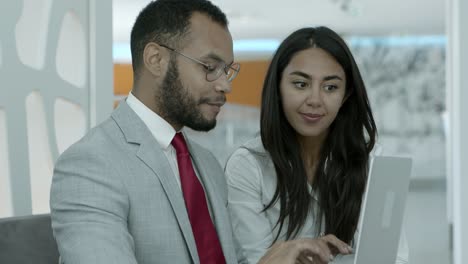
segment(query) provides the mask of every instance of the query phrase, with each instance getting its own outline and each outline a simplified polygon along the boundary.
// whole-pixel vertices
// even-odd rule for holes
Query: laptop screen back
[[[354,263],[364,264],[379,263],[395,263],[399,241],[409,184],[412,162],[410,158],[376,156],[371,162],[368,181],[362,207],[360,226]]]

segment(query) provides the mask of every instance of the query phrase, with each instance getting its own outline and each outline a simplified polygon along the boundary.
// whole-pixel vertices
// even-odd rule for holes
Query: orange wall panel
[[[233,82],[232,85],[232,91],[227,96],[227,101],[230,103],[240,104],[258,107],[260,104],[261,92],[265,75],[270,61],[245,61],[241,63],[241,69],[239,74]],[[114,64],[114,94],[118,96],[124,96],[128,94],[132,87],[133,83],[133,73],[131,64]]]
[[[227,95],[228,102],[253,106],[260,106],[261,93],[265,76],[269,63],[268,61],[246,61],[241,63],[241,69],[238,75],[232,84],[232,89],[231,93]]]
[[[132,65],[130,64],[114,64],[114,95],[127,95],[132,88],[133,84],[133,74]]]

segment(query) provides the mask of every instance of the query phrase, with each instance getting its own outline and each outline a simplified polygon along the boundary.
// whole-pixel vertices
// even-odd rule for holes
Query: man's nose
[[[217,92],[230,93],[232,88],[232,84],[228,81],[227,76],[224,74],[223,74],[216,80],[215,81],[215,88]]]

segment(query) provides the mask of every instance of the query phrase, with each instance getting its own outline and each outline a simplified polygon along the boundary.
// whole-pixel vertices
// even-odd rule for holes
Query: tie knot
[[[171,143],[175,149],[178,155],[189,154],[186,142],[182,134],[182,133],[178,132],[180,133],[176,133]]]

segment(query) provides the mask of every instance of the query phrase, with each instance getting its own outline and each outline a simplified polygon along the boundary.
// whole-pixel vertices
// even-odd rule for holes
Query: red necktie
[[[196,244],[200,262],[200,264],[224,264],[225,260],[219,240],[208,210],[205,194],[201,184],[195,173],[186,143],[182,133],[176,133],[176,134],[171,143],[175,149],[177,154],[177,160],[183,194],[188,214]]]

